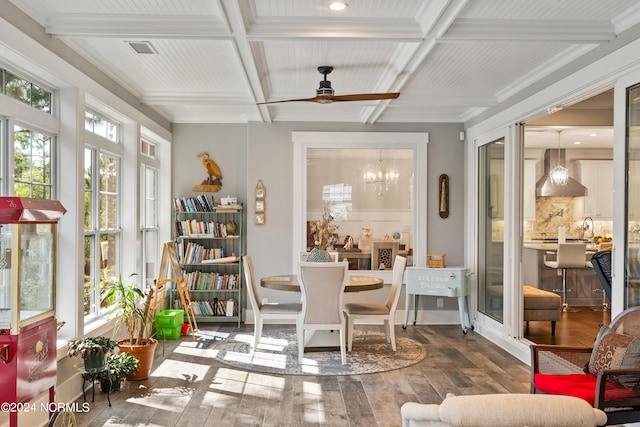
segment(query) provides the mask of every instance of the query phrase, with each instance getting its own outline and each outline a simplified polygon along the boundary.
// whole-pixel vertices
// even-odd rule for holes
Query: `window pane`
[[[36,108],[42,111],[51,113],[51,93],[35,85],[32,85],[31,95],[32,95],[31,101],[31,105]]]
[[[84,313],[85,315],[96,311],[94,306],[92,304],[92,291],[94,280],[93,278],[94,274],[94,253],[93,248],[94,236],[86,236],[84,240],[84,286],[83,290],[84,308]]]
[[[146,167],[145,170],[145,213],[143,225],[145,227],[157,227],[157,171],[153,169]]]
[[[51,172],[52,168],[51,161],[52,140],[50,136],[34,131],[15,126],[14,131],[14,175],[15,185],[14,192],[16,196],[24,197],[45,198],[51,198],[51,187],[52,179]]]
[[[30,104],[31,98],[31,84],[30,82],[15,75],[7,71],[6,72],[6,82],[5,91],[6,95],[12,98],[20,101],[24,103]]]
[[[479,148],[479,192],[480,208],[478,213],[479,235],[479,246],[478,303],[478,311],[500,322],[503,320],[503,273],[504,269],[503,260],[504,198],[504,139],[499,139]]]
[[[103,230],[108,229],[114,229],[118,227],[118,191],[119,163],[118,158],[105,154],[100,154],[100,198],[99,203],[100,221],[99,228]]]
[[[0,68],[0,84],[3,86],[1,92],[9,97],[29,105],[37,109],[47,113],[51,113],[52,93],[34,84],[28,80],[14,74],[6,70]]]
[[[93,230],[95,226],[92,219],[93,211],[93,182],[92,178],[93,174],[92,158],[93,154],[93,150],[89,149],[85,149],[84,161],[85,165],[84,168],[85,172],[84,179],[84,226],[85,230]]]

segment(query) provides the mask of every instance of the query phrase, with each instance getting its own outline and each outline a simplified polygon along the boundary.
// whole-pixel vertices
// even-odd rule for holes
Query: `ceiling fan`
[[[316,91],[316,96],[311,98],[293,99],[277,101],[263,102],[257,103],[258,105],[263,104],[268,104],[290,102],[314,102],[323,104],[327,104],[335,102],[384,100],[391,99],[396,99],[401,94],[397,92],[389,93],[375,93],[361,94],[339,95],[334,95],[334,91],[331,86],[331,82],[327,80],[327,75],[333,71],[333,66],[319,66],[318,71],[324,76],[324,80],[320,81],[320,86]]]

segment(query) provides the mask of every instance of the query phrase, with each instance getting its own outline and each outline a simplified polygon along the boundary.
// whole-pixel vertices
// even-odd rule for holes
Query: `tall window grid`
[[[101,293],[120,273],[122,248],[121,207],[121,157],[104,149],[87,144],[85,148],[84,187],[84,315],[98,315],[114,301],[102,300]],[[98,136],[98,141],[106,145],[118,143],[119,125],[92,112],[86,112],[85,117],[85,130]]]
[[[143,262],[142,275],[143,282],[150,286],[158,273],[159,250],[160,245],[159,240],[158,211],[158,170],[148,164],[142,163],[140,167],[141,179],[141,207],[140,211],[141,243],[141,258]]]

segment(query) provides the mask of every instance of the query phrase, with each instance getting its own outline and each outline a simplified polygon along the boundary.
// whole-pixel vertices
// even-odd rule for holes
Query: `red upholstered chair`
[[[640,307],[633,307],[624,311],[614,318],[609,326],[601,328],[593,348],[585,347],[545,345],[532,344],[531,379],[531,392],[579,397],[585,400],[593,406],[606,412],[608,418],[607,425],[621,424],[640,421]]]

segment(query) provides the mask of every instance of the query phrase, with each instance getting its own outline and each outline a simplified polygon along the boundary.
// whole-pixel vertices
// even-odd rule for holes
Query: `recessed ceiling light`
[[[580,145],[581,143],[581,141],[576,141],[575,140],[574,145]]]
[[[335,1],[331,3],[330,2],[329,8],[332,10],[336,11],[340,11],[345,9],[348,7],[348,3],[344,1]]]
[[[588,136],[595,137],[598,135],[596,133],[592,133]]]

